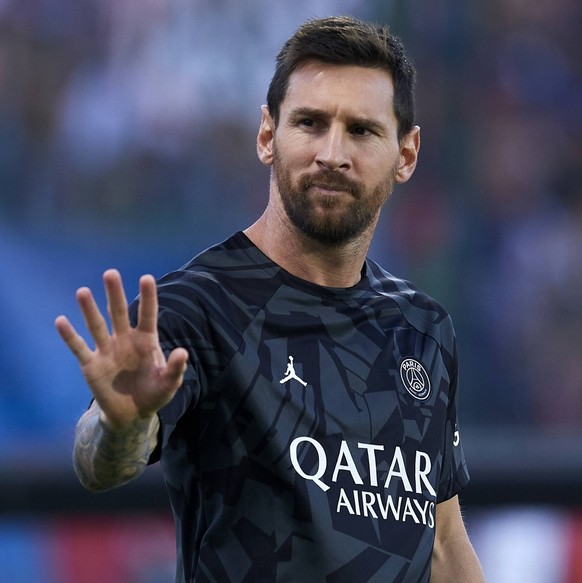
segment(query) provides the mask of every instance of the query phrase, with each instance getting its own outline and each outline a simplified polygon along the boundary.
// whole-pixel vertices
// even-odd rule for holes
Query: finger
[[[187,368],[188,354],[187,350],[183,348],[177,348],[172,351],[168,357],[166,371],[165,373],[167,389],[171,392],[175,392],[181,386]]]
[[[84,287],[77,290],[77,299],[87,327],[95,343],[96,347],[103,348],[109,342],[110,337],[106,322],[99,309],[89,288]]]
[[[128,313],[128,305],[126,295],[123,286],[121,275],[117,270],[111,269],[105,272],[103,277],[107,300],[108,310],[110,316],[112,328],[115,333],[120,334],[126,333],[130,329],[130,325]]]
[[[158,307],[157,288],[155,279],[150,275],[145,275],[140,278],[140,295],[138,309],[138,322],[137,327],[141,332],[157,333],[157,328]]]
[[[65,343],[77,359],[81,366],[86,365],[91,359],[93,353],[84,340],[76,331],[68,319],[64,316],[59,316],[55,321],[55,326],[59,334]]]

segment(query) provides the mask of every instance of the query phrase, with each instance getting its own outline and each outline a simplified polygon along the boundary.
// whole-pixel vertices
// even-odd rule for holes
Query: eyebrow
[[[349,126],[362,126],[379,133],[386,133],[386,126],[381,122],[373,118],[358,116],[348,116],[347,121]],[[331,116],[321,109],[306,107],[299,107],[290,111],[290,119],[304,118],[321,118],[326,119]]]

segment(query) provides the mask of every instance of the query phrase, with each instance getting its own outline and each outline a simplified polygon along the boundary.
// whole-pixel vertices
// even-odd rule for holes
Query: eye
[[[316,124],[315,120],[311,118],[307,118],[303,119],[300,119],[298,123],[299,123],[299,125],[306,127],[314,127]]]
[[[371,135],[372,131],[367,128],[363,126],[356,126],[351,129],[351,133],[355,135],[360,137],[364,137],[370,135]]]
[[[296,122],[296,127],[310,134],[323,132],[327,126],[325,121],[319,118],[313,117],[305,117],[303,118],[299,118]]]

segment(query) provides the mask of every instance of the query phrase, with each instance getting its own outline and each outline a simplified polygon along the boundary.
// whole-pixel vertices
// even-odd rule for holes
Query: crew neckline
[[[256,245],[243,231],[238,231],[234,236],[240,238],[247,244],[245,248],[252,248],[264,261],[257,262],[255,258],[250,255],[253,260],[257,263],[262,263],[266,262],[278,270],[280,276],[285,283],[294,287],[306,289],[310,291],[318,291],[321,293],[330,294],[338,296],[349,296],[360,295],[369,288],[370,284],[369,277],[370,269],[368,263],[368,258],[365,259],[361,269],[361,278],[355,285],[348,287],[337,287],[320,285],[292,274],[274,261],[260,249]]]

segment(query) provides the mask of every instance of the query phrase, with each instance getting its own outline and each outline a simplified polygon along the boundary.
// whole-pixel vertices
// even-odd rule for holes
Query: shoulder
[[[243,234],[239,232],[220,243],[208,248],[197,255],[180,268],[166,275],[159,280],[160,286],[192,282],[202,284],[206,283],[219,282],[228,278],[259,277],[265,270],[274,272],[272,263],[260,259],[264,258],[256,253],[256,249],[252,244]]]
[[[389,273],[374,261],[367,259],[367,265],[371,287],[374,293],[396,304],[403,317],[408,323],[419,331],[430,335],[449,336],[454,340],[454,332],[451,318],[447,310],[435,299],[412,283]]]
[[[266,259],[242,233],[237,233],[225,241],[205,250],[180,268],[163,276],[158,281],[158,292],[160,312],[173,312],[191,317],[200,311],[224,314],[231,310],[252,310],[256,306],[261,306],[280,284],[280,269],[274,264]]]

